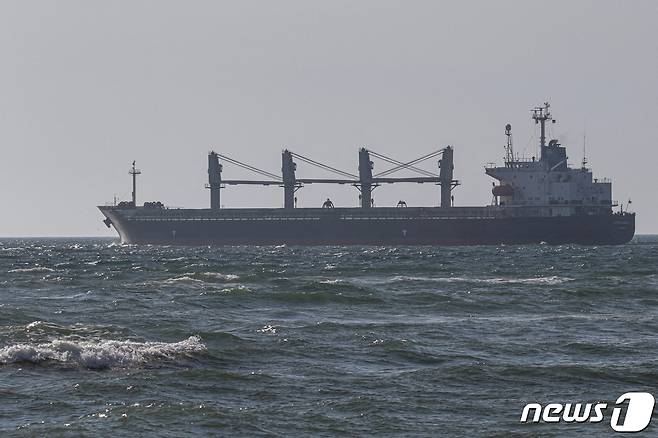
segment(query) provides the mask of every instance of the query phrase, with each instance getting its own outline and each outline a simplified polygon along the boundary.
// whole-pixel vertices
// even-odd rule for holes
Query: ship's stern
[[[635,213],[620,213],[612,214],[610,220],[611,223],[610,228],[611,232],[609,238],[611,239],[613,244],[624,244],[629,242],[633,239],[635,232]]]

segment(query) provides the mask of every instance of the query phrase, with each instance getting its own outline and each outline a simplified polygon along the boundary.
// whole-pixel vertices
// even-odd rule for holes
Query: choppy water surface
[[[3,436],[240,435],[244,436],[375,435],[461,436],[494,435],[599,435],[612,433],[609,424],[521,425],[519,419],[522,407],[529,402],[609,401],[630,390],[658,393],[658,238],[640,236],[632,244],[616,247],[544,246],[441,248],[417,247],[262,247],[193,248],[120,246],[109,240],[0,240],[0,432]],[[646,433],[657,433],[653,423]]]

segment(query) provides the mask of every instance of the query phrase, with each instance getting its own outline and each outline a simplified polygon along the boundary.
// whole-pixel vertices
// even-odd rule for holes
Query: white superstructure
[[[555,140],[551,140],[546,146],[545,123],[550,120],[555,123],[549,111],[550,106],[547,102],[543,107],[533,109],[533,119],[542,126],[540,141],[541,154],[539,159],[524,160],[514,156],[511,140],[511,125],[506,125],[508,138],[507,157],[504,167],[486,167],[486,173],[500,182],[493,188],[494,202],[500,206],[529,206],[540,207],[545,215],[554,216],[569,216],[577,214],[595,214],[605,210],[610,211],[613,205],[611,182],[606,179],[600,180],[594,179],[591,170],[584,167],[575,169],[568,166],[566,149]]]

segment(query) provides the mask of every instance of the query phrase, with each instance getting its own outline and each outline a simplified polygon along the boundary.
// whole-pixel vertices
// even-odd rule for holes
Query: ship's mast
[[[129,174],[132,175],[132,203],[135,208],[137,206],[136,191],[136,179],[137,175],[141,174],[141,170],[135,168],[136,161],[133,161],[132,166],[133,167],[129,170]]]
[[[540,141],[540,145],[542,149],[546,146],[545,128],[545,124],[548,119],[554,123],[556,122],[552,117],[550,113],[550,104],[547,102],[545,102],[543,107],[537,107],[532,110],[532,117],[535,121],[536,124],[539,123],[541,127]]]

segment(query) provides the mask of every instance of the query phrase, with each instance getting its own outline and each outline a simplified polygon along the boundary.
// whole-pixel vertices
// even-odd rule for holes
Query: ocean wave
[[[187,283],[234,283],[240,281],[240,276],[233,274],[226,274],[214,272],[204,272],[200,273],[185,273],[177,277],[171,278],[164,281],[166,283],[186,282]]]
[[[328,280],[323,280],[318,283],[323,284],[328,284],[330,285],[335,284],[339,284],[344,283],[344,281],[339,279],[326,279]]]
[[[9,273],[38,273],[55,272],[55,270],[47,267],[35,266],[37,267],[25,268],[18,268],[7,271]]]
[[[524,284],[551,285],[560,284],[574,280],[574,278],[554,276],[541,277],[523,278],[481,278],[459,277],[425,277],[403,276],[397,276],[390,279],[391,282],[426,282],[449,283],[472,283],[495,284]]]
[[[360,293],[355,294],[353,290],[348,290],[354,286],[346,286],[346,293],[335,291],[336,285],[327,285],[316,283],[325,288],[312,290],[308,286],[306,290],[296,291],[284,291],[267,294],[268,299],[279,301],[292,304],[327,304],[331,303],[368,304],[381,303],[383,300],[366,291],[355,291]]]
[[[5,331],[8,338],[1,343],[0,347],[10,345],[10,340],[15,343],[20,343],[26,337],[31,340],[44,339],[72,339],[74,336],[76,340],[85,339],[117,339],[129,336],[129,331],[112,326],[100,325],[91,325],[79,323],[68,325],[62,325],[47,321],[40,320],[36,320],[24,325],[16,325],[0,326],[0,340]]]
[[[269,325],[265,325],[261,329],[255,330],[259,333],[271,334],[275,334],[277,333],[277,329],[275,326]]]
[[[188,259],[186,256],[179,256],[181,257],[169,258],[164,258],[163,261],[166,262],[173,262],[184,261]]]
[[[219,291],[222,293],[238,293],[243,292],[241,293],[251,292],[252,290],[246,286],[240,285],[241,286],[233,287],[223,288]]]
[[[26,325],[25,328],[28,330],[36,328],[42,326],[46,325],[46,323],[40,320],[36,320]]]
[[[236,281],[240,280],[240,276],[233,274],[227,274],[212,272],[206,272],[198,274],[198,275],[205,278],[230,282]]]
[[[253,291],[249,287],[242,285],[232,287],[227,287],[219,289],[213,289],[206,291],[202,292],[201,295],[210,295],[219,293],[221,294],[244,293],[248,293]]]
[[[171,278],[164,280],[164,283],[169,284],[173,284],[182,282],[185,283],[203,283],[203,281],[198,279],[193,278],[188,275],[184,275],[177,277]]]
[[[37,364],[45,362],[59,362],[91,369],[106,369],[116,367],[133,367],[160,360],[171,360],[206,351],[206,347],[198,336],[192,336],[187,339],[176,343],[123,341],[117,340],[99,340],[87,341],[60,339],[46,343],[36,344],[14,344],[0,349],[0,364],[10,364],[20,362],[28,362]]]

